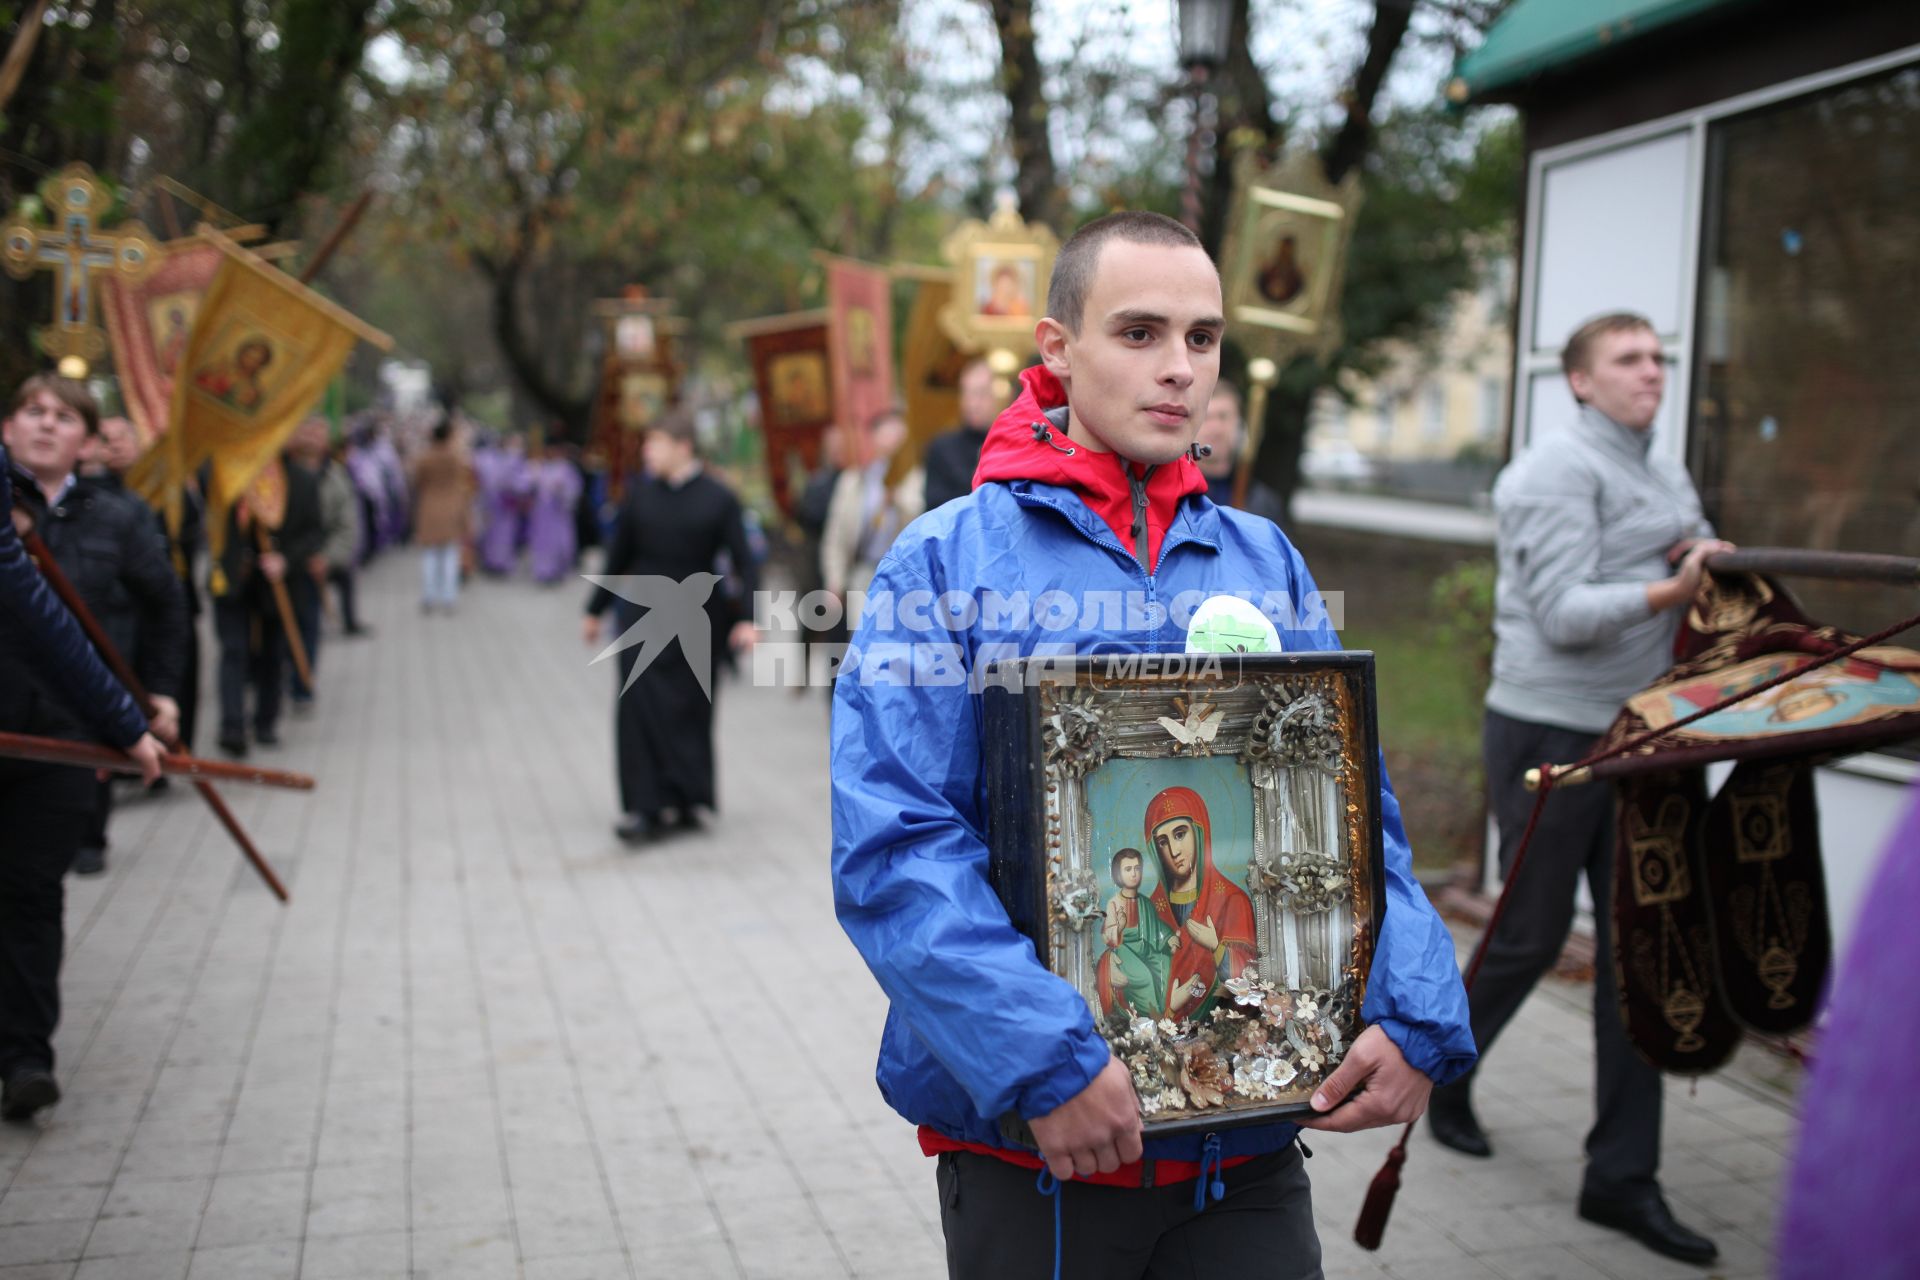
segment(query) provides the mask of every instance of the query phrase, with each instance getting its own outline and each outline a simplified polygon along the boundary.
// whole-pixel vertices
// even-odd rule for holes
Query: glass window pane
[[[1691,445],[1692,465],[1710,514],[1723,535],[1741,543],[1920,555],[1920,466],[1912,445],[1920,418],[1920,348],[1914,317],[1920,289],[1920,67],[1909,67],[1716,124],[1710,135]],[[1876,631],[1912,609],[1912,596],[1884,587],[1796,579],[1788,583],[1815,618],[1858,632]]]

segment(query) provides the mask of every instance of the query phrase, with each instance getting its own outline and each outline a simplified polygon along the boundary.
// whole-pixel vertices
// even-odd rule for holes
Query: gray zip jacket
[[[1583,406],[1572,428],[1548,434],[1529,446],[1501,472],[1493,491],[1498,547],[1493,678],[1485,698],[1486,708],[1513,718],[1598,734],[1609,726],[1626,699],[1670,667],[1680,609],[1651,614],[1644,588],[1672,572],[1665,553],[1682,539],[1713,536],[1690,478],[1681,466],[1649,454],[1650,434],[1623,427],[1590,406]]]

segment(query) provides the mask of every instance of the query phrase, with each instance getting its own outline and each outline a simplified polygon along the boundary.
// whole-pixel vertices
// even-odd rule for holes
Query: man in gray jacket
[[[1651,451],[1651,429],[1664,392],[1665,364],[1659,340],[1646,318],[1618,312],[1592,319],[1569,337],[1561,360],[1580,411],[1570,429],[1545,434],[1511,462],[1494,486],[1498,547],[1493,681],[1486,695],[1483,747],[1490,806],[1499,826],[1501,872],[1508,871],[1534,801],[1521,780],[1530,765],[1577,760],[1590,753],[1625,701],[1669,667],[1679,618],[1701,582],[1704,558],[1730,545],[1713,539],[1688,473]],[[1611,788],[1595,786],[1553,792],[1542,815],[1523,874],[1502,916],[1470,995],[1472,1029],[1482,1057],[1560,952],[1572,923],[1578,880],[1584,872],[1596,905],[1595,1020],[1597,1104],[1579,1210],[1581,1217],[1626,1232],[1658,1253],[1699,1264],[1718,1256],[1714,1244],[1674,1220],[1657,1183],[1662,1100],[1660,1073],[1637,1055],[1624,1034],[1617,1005],[1610,932],[1613,843]],[[1470,1108],[1471,1076],[1434,1094],[1428,1115],[1435,1137],[1445,1145],[1471,1155],[1491,1156],[1491,1146]]]

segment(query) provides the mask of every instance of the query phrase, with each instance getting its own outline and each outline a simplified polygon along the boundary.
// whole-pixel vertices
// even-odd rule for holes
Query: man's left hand
[[[734,624],[729,633],[729,646],[735,653],[743,653],[752,649],[757,640],[757,632],[752,622],[743,620]]]
[[[325,582],[329,569],[329,563],[324,554],[316,554],[308,558],[307,567],[310,576],[317,582]]]
[[[1297,1121],[1301,1126],[1327,1132],[1348,1132],[1411,1122],[1424,1113],[1433,1084],[1427,1075],[1409,1065],[1396,1044],[1376,1025],[1361,1032],[1339,1067],[1313,1095],[1311,1106],[1318,1115]]]

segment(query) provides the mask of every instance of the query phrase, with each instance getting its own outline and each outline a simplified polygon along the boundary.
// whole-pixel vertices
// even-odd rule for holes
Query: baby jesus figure
[[[1172,954],[1179,939],[1140,892],[1145,862],[1140,850],[1126,847],[1115,854],[1110,867],[1118,891],[1106,904],[1102,935],[1106,950],[1095,968],[1103,1013],[1123,1009],[1158,1019],[1167,1013]]]

